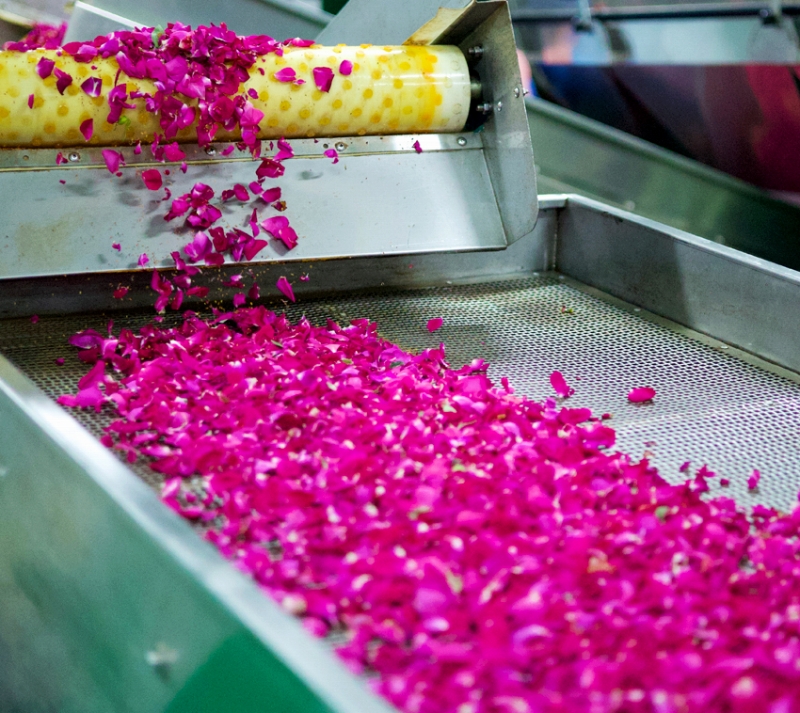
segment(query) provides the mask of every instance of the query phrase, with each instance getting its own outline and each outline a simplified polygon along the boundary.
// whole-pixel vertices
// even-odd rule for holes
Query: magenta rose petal
[[[338,71],[341,75],[348,76],[352,74],[353,68],[353,63],[349,60],[344,60],[340,63]]]
[[[280,292],[286,296],[291,302],[295,302],[296,300],[291,284],[288,281],[286,277],[282,276],[277,280],[276,286]]]
[[[100,78],[96,77],[89,77],[81,83],[81,88],[89,97],[99,97],[102,89],[102,82]]]
[[[419,154],[423,152],[423,150],[419,141],[420,140],[416,140],[412,145],[412,146],[417,154]]]
[[[109,172],[113,174],[116,174],[123,163],[123,158],[121,153],[112,149],[102,149],[101,153]]]
[[[551,386],[560,398],[567,398],[575,393],[575,390],[567,384],[566,380],[562,373],[558,371],[553,371],[549,378]]]
[[[326,93],[330,91],[334,75],[333,70],[329,67],[315,67],[312,71],[314,81],[317,88],[319,90]]]
[[[93,120],[94,119],[90,118],[83,121],[80,125],[79,129],[84,138],[86,142],[90,141],[93,135]]]
[[[30,94],[28,97],[27,103],[29,108],[32,109],[34,105],[35,98],[35,94]]]
[[[161,172],[157,169],[147,169],[142,172],[142,179],[147,189],[153,191],[158,190],[162,187],[163,183]]]
[[[652,401],[656,394],[655,388],[647,387],[638,387],[633,389],[629,392],[627,397],[629,402],[634,403],[644,403]]]
[[[294,69],[290,67],[286,67],[274,73],[274,76],[277,81],[287,83],[295,81],[297,77]]]
[[[443,318],[439,317],[430,319],[427,323],[427,330],[431,333],[435,332],[441,328],[443,324]]]

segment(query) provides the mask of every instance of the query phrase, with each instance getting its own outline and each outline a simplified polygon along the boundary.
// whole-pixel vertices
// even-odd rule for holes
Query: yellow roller
[[[466,60],[458,48],[447,46],[362,46],[289,48],[281,58],[273,53],[260,58],[250,71],[250,78],[241,90],[255,89],[259,98],[249,98],[253,105],[264,113],[259,136],[265,139],[461,131],[469,113],[471,90]],[[78,128],[85,119],[93,118],[94,132],[89,145],[119,145],[151,140],[154,134],[161,132],[157,117],[145,111],[143,98],[131,101],[137,108],[122,111],[129,121],[109,125],[107,96],[119,68],[115,59],[97,59],[88,64],[43,49],[24,53],[0,51],[0,146],[13,147],[43,146],[61,147],[87,144]],[[54,74],[42,80],[35,69],[42,56],[55,60],[55,66],[74,77],[62,96],[58,91]],[[316,89],[312,74],[314,67],[330,67],[335,74],[329,93]],[[119,82],[126,81],[128,91],[156,92],[150,80],[128,79],[122,74]],[[92,99],[79,86],[90,76],[102,79],[102,94]],[[277,81],[275,73],[287,67],[293,68],[302,85]],[[192,127],[179,132],[180,141],[191,141],[197,138]],[[349,77],[338,73],[343,59],[354,65]],[[235,135],[219,133],[217,139],[234,139]],[[28,107],[30,94],[34,96],[32,109]]]

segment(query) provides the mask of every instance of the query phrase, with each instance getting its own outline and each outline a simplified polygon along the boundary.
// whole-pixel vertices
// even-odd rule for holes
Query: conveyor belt
[[[508,376],[517,392],[539,399],[553,395],[547,379],[553,370],[561,370],[576,391],[567,405],[591,407],[597,414],[613,413],[610,423],[618,432],[618,447],[638,458],[647,451],[668,481],[679,482],[686,477],[677,470],[684,461],[708,467],[731,480],[730,488],[712,487],[712,494],[729,494],[744,506],[759,502],[790,510],[797,501],[800,443],[797,434],[800,411],[797,384],[751,358],[743,359],[711,340],[651,318],[613,300],[606,300],[559,276],[550,274],[509,280],[399,292],[372,293],[305,301],[288,309],[292,320],[304,314],[315,323],[330,317],[342,323],[361,316],[378,321],[382,335],[406,348],[421,349],[445,342],[450,363],[457,367],[479,356],[492,363],[491,377]],[[75,315],[43,318],[36,324],[21,319],[0,321],[0,350],[50,396],[74,391],[77,380],[86,370],[66,341],[69,335],[88,326],[103,331],[108,318],[101,315]],[[636,406],[627,403],[626,395],[631,387],[649,385],[658,389],[655,403]],[[153,313],[114,313],[115,329],[143,324]],[[75,413],[91,431],[98,435],[111,414]],[[748,494],[745,481],[754,467],[762,471],[760,490]],[[432,336],[424,329],[428,318],[443,316],[444,327]],[[158,476],[141,464],[135,470],[154,487],[158,485]],[[67,364],[59,368],[53,360],[67,356]]]

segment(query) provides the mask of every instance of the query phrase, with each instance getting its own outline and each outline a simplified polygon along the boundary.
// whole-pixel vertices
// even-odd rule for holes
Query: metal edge
[[[481,128],[485,150],[485,159],[508,242],[511,244],[533,230],[538,213],[535,160],[527,114],[524,101],[525,93],[521,78],[510,12],[506,0],[485,0],[476,5],[472,12],[480,16],[488,13],[490,8],[495,8],[482,23],[465,37],[459,38],[458,45],[467,57],[471,48],[482,47],[475,69],[482,81],[484,102],[492,106],[492,114]],[[471,13],[467,12],[445,36],[448,41],[456,40],[454,33],[460,24],[469,27]]]
[[[233,567],[209,544],[205,542],[177,515],[164,506],[150,489],[67,413],[54,403],[0,354],[0,390],[41,430],[43,437],[49,438],[79,466],[136,524],[165,550],[303,681],[318,696],[334,710],[342,712],[356,710],[366,713],[392,713],[395,709],[373,694],[355,678],[328,648],[305,631],[300,622],[284,612],[248,578]]]
[[[675,241],[690,245],[697,250],[715,255],[747,268],[787,282],[800,288],[800,272],[754,256],[736,249],[719,244],[713,241],[662,223],[577,194],[566,194],[566,207],[581,206],[603,215],[607,215],[658,233]]]
[[[480,136],[465,132],[453,133],[361,136],[312,139],[290,139],[296,158],[312,158],[330,160],[323,152],[333,147],[341,156],[365,156],[400,153],[420,153],[413,144],[418,141],[422,152],[483,150],[483,144]],[[108,146],[85,146],[34,148],[0,147],[0,171],[53,170],[83,168],[107,168],[101,152]],[[257,162],[248,151],[238,149],[235,142],[217,142],[204,148],[196,144],[184,144],[180,146],[186,155],[185,161],[189,165],[229,162]],[[115,150],[123,156],[125,167],[142,166],[179,166],[181,162],[157,162],[144,151],[137,155],[132,146],[114,146]],[[223,152],[232,149],[226,156]]]
[[[569,196],[566,209],[559,212],[555,268],[569,277],[692,329],[718,339],[790,370],[800,371],[800,311],[800,273],[654,221],[581,197]]]

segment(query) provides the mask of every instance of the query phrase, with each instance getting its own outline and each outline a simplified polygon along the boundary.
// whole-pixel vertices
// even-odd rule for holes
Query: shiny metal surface
[[[772,198],[769,194],[722,173],[543,100],[529,99],[527,105],[541,192],[576,192],[584,195],[784,266],[800,270],[800,208]]]
[[[229,28],[241,34],[270,34],[280,40],[291,37],[314,37],[327,23],[331,16],[316,5],[298,0],[205,0],[199,3],[188,0],[165,0],[131,3],[124,0],[78,0],[75,4],[68,26],[65,42],[91,39],[98,35],[135,26],[165,26],[170,22],[178,21],[191,25],[225,22]]]
[[[286,214],[300,237],[299,245],[289,253],[273,242],[256,260],[289,262],[323,258],[500,248],[506,245],[506,235],[479,137],[471,134],[468,144],[443,151],[376,153],[349,156],[346,150],[336,166],[322,154],[324,143],[319,143],[317,156],[301,156],[288,161],[280,184],[289,207]],[[152,266],[172,266],[170,252],[183,248],[189,234],[163,219],[167,207],[144,186],[136,165],[126,167],[121,178],[110,177],[105,167],[74,167],[68,163],[57,169],[0,172],[0,195],[15,197],[4,201],[4,220],[0,232],[1,278],[134,270],[140,253],[148,253]],[[173,167],[169,186],[175,196],[189,192],[199,179],[219,191],[236,183],[247,184],[254,179],[254,161],[221,160],[190,167],[185,175]],[[246,226],[254,206],[231,201],[222,205],[224,223]],[[111,249],[114,242],[122,244],[121,252]]]

